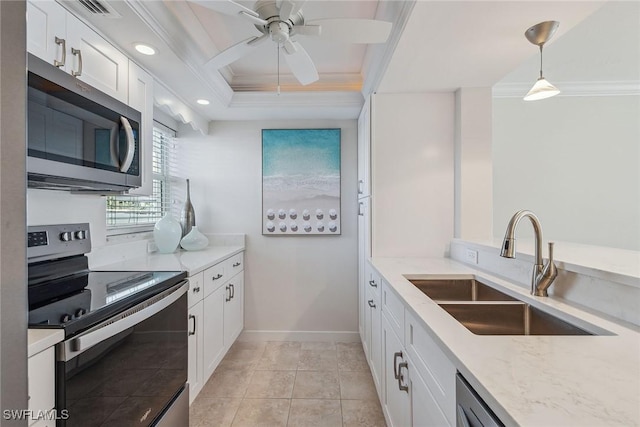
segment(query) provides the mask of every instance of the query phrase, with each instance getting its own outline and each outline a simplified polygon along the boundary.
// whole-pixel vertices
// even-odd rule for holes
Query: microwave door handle
[[[129,169],[133,161],[134,156],[135,152],[135,141],[133,131],[131,126],[129,122],[125,117],[121,116],[121,122],[124,128],[126,134],[127,140],[127,149],[126,154],[124,160],[120,166],[120,171],[125,172]]]

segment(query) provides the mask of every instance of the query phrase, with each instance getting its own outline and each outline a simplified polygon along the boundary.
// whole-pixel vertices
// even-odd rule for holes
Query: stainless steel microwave
[[[29,53],[28,60],[27,166],[28,187],[102,193],[103,194],[123,192],[141,185],[140,130],[141,113]]]

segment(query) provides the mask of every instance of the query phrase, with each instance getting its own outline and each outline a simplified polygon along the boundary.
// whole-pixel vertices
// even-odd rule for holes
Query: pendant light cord
[[[542,53],[544,43],[542,43],[539,45],[540,49],[540,79],[544,78],[543,77],[543,72]]]

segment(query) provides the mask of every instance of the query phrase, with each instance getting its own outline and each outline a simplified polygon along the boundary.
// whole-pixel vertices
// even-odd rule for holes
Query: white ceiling
[[[301,86],[289,75],[283,60],[281,66],[283,93],[279,96],[275,93],[276,71],[276,48],[269,43],[261,45],[259,50],[219,71],[204,68],[205,63],[218,52],[242,40],[259,34],[252,24],[242,19],[225,15],[183,0],[104,0],[120,14],[121,18],[102,18],[79,12],[78,0],[59,0],[119,46],[135,61],[149,70],[195,111],[210,120],[262,119],[356,118],[363,101],[363,95],[372,91],[393,92],[451,91],[461,87],[490,87],[527,60],[535,60],[538,50],[525,39],[524,32],[531,25],[550,19],[561,21],[553,42],[560,40],[565,33],[600,7],[605,1],[472,1],[385,0],[377,1],[307,0],[303,7],[306,20],[334,17],[346,17],[389,20],[394,24],[391,36],[385,45],[351,45],[318,40],[300,36],[299,41],[306,49],[319,70],[320,81],[308,86]],[[149,43],[159,50],[153,58],[140,55],[132,47],[137,40]],[[207,107],[194,103],[197,98],[208,98],[213,102]],[[238,0],[241,5],[251,8],[254,1]]]

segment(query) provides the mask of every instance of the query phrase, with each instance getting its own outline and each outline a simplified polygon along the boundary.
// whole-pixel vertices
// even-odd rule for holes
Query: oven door
[[[149,426],[161,418],[182,391],[187,379],[187,283],[181,283],[122,313],[58,345],[56,371],[56,397],[58,414],[65,409],[66,419],[58,419],[58,426]],[[182,425],[188,425],[188,412]]]

